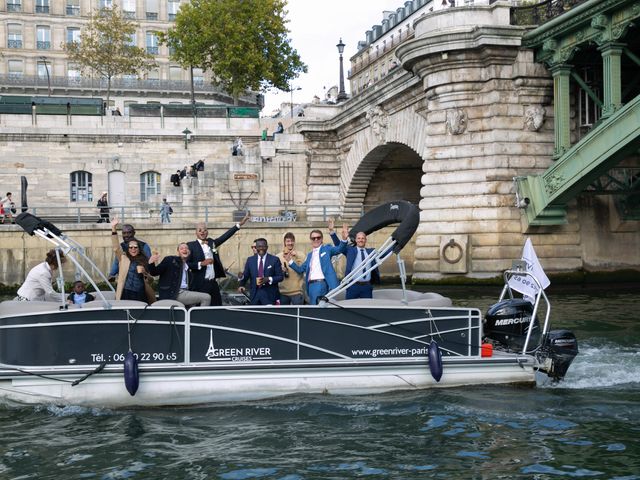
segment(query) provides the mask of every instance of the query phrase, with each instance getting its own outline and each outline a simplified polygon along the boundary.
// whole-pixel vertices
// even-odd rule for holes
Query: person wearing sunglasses
[[[118,273],[116,291],[116,300],[136,300],[152,304],[155,300],[155,293],[150,284],[151,277],[148,271],[148,258],[143,252],[139,241],[134,238],[126,241],[126,248],[121,246],[118,241],[116,228],[119,223],[118,217],[111,219],[111,229],[112,247],[118,262]]]
[[[278,285],[283,279],[283,273],[281,267],[280,260],[275,256],[267,253],[268,247],[268,243],[266,239],[262,238],[255,239],[256,246],[256,250],[254,255],[247,258],[238,290],[241,294],[246,292],[245,284],[249,281],[250,301],[252,305],[273,305],[279,303],[280,295]]]
[[[323,244],[323,235],[321,231],[316,229],[312,230],[309,237],[311,241],[312,251],[308,253],[306,259],[301,265],[297,265],[294,260],[292,252],[288,252],[285,256],[291,269],[301,274],[305,274],[305,281],[310,304],[314,305],[317,304],[319,299],[329,291],[337,287],[339,283],[336,273],[331,261],[331,257],[340,254],[345,254],[347,247],[348,229],[345,223],[342,228],[342,240],[338,246]]]

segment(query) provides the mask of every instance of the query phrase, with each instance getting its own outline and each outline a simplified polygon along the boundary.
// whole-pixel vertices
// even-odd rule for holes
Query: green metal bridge
[[[518,204],[525,212],[529,226],[567,224],[566,211],[567,203],[580,194],[611,195],[622,220],[640,220],[640,34],[640,2],[636,0],[590,0],[585,2],[548,1],[532,6],[512,9],[512,23],[538,23],[541,13],[552,12],[551,18],[526,34],[523,39],[523,46],[534,49],[537,61],[545,63],[554,77],[554,120],[555,138],[554,163],[543,173],[515,178]]]

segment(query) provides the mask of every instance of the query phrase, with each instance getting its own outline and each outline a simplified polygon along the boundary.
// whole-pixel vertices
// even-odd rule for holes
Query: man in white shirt
[[[296,264],[293,259],[295,251],[286,253],[285,257],[289,263],[289,267],[301,274],[306,273],[305,277],[310,304],[317,304],[319,299],[329,291],[337,287],[339,284],[337,276],[331,261],[331,257],[345,252],[347,247],[348,231],[346,223],[342,229],[342,235],[343,239],[338,246],[322,245],[323,235],[320,230],[312,230],[310,236],[312,251],[308,253],[304,263],[300,265]]]
[[[222,305],[222,300],[218,284],[216,279],[227,277],[218,253],[218,247],[234,235],[249,219],[248,211],[244,218],[238,223],[222,235],[215,239],[209,238],[206,224],[203,222],[196,224],[196,235],[197,239],[187,243],[191,254],[187,260],[189,267],[193,272],[193,278],[189,290],[207,293],[211,296],[211,305],[216,306]]]

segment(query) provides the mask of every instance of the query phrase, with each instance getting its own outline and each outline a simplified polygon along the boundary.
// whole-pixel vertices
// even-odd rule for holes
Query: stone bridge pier
[[[553,80],[542,64],[535,64],[532,51],[520,47],[524,28],[509,25],[509,5],[498,4],[462,7],[430,12],[414,22],[415,37],[399,46],[395,53],[401,66],[382,81],[351,99],[325,119],[297,121],[296,130],[304,135],[308,150],[308,201],[310,218],[327,204],[338,204],[345,219],[357,218],[363,210],[380,202],[404,199],[420,204],[421,218],[415,241],[414,279],[439,278],[451,274],[480,278],[496,276],[520,256],[526,236],[531,236],[538,255],[550,270],[573,270],[583,267],[580,232],[575,211],[570,213],[569,224],[551,229],[527,227],[521,222],[521,211],[516,205],[514,177],[522,174],[543,171],[550,165],[554,147],[553,112]]]

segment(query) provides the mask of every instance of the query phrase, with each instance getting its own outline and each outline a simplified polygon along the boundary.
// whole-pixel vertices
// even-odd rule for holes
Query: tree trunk
[[[108,76],[107,79],[108,80],[107,89],[106,103],[105,114],[106,116],[106,112],[109,108],[110,104],[110,98],[111,80],[111,76]]]

